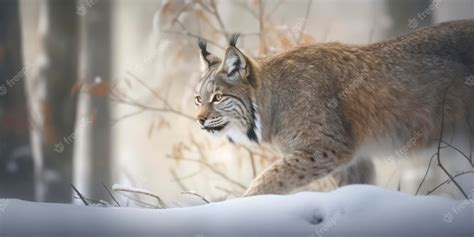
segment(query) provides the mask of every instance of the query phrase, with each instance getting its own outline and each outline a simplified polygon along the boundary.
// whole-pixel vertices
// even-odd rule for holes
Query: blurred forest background
[[[210,49],[215,54],[222,55],[229,33],[238,32],[242,34],[239,46],[252,56],[270,55],[287,50],[297,45],[333,41],[355,44],[364,44],[407,33],[421,27],[445,21],[460,19],[474,19],[474,0],[237,0],[233,1],[193,0],[160,1],[156,0],[0,0],[0,197],[53,202],[72,202],[76,196],[71,187],[71,183],[86,197],[92,200],[110,200],[109,190],[115,183],[146,189],[168,200],[174,200],[183,190],[193,190],[213,200],[238,197],[257,174],[280,155],[268,148],[233,145],[222,139],[211,138],[194,123],[193,87],[200,77],[197,39],[200,36],[208,40]],[[433,151],[428,151],[415,163],[410,157],[377,161],[378,185],[411,193],[433,193],[460,198],[462,194],[452,185],[445,185],[447,177],[434,163],[427,166]],[[472,165],[472,146],[460,144],[460,146],[444,147],[442,156],[454,156],[461,161],[447,165],[452,173],[474,190],[473,174],[466,173],[466,156]],[[337,180],[328,177],[324,182],[327,190],[332,189]],[[430,169],[424,183],[419,187],[428,167]],[[133,195],[120,198],[136,199]]]

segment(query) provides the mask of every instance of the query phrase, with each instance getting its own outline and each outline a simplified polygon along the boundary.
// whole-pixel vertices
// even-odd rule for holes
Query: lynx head
[[[256,75],[257,68],[257,64],[243,53],[236,46],[239,35],[234,33],[230,38],[228,47],[225,51],[224,59],[218,58],[207,51],[207,43],[203,40],[199,41],[200,52],[202,67],[202,76],[195,88],[195,104],[198,110],[195,117],[201,128],[212,134],[219,135],[225,135],[232,142],[243,143],[254,142],[259,143],[261,138],[259,115],[257,111],[254,95],[254,91],[260,85]]]

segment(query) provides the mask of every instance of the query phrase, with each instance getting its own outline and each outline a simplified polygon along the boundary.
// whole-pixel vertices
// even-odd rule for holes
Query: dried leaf
[[[82,86],[82,82],[83,81],[80,80],[76,81],[70,91],[70,96],[73,96],[77,94],[81,90]]]
[[[282,32],[278,32],[277,35],[279,41],[282,48],[285,49],[289,49],[293,47],[293,45],[287,34],[283,34]]]
[[[195,12],[196,16],[200,19],[205,23],[211,24],[210,23],[209,19],[206,15],[202,9],[196,9]]]
[[[108,96],[110,92],[110,84],[106,81],[102,81],[100,82],[92,84],[88,89],[87,88],[89,94],[97,96]]]
[[[311,35],[303,32],[301,36],[300,43],[301,44],[312,44],[316,41],[315,37],[314,37]]]

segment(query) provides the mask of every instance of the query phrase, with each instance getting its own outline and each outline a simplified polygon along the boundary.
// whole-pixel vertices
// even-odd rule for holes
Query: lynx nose
[[[208,117],[210,113],[210,106],[209,104],[205,104],[201,106],[200,106],[198,111],[195,117],[198,122],[203,126]]]

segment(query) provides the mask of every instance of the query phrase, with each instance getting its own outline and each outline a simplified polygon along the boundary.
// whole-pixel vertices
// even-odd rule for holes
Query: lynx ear
[[[230,77],[235,76],[235,75],[244,71],[245,71],[247,65],[247,61],[245,57],[241,51],[234,47],[230,47],[226,50],[225,54],[223,68],[229,78]]]
[[[202,73],[204,73],[208,71],[210,67],[214,65],[218,65],[221,61],[219,58],[213,55],[209,52],[207,50],[207,42],[203,39],[199,38],[198,43],[198,45],[201,51],[200,53],[201,65],[201,69]]]
[[[240,80],[246,82],[246,77],[248,72],[247,67],[248,64],[247,59],[243,53],[239,49],[235,47],[239,36],[239,34],[233,34],[229,40],[229,46],[226,51],[224,58],[224,62],[222,66],[223,71],[225,72],[230,82],[236,82]]]

